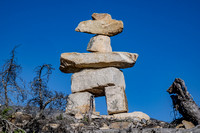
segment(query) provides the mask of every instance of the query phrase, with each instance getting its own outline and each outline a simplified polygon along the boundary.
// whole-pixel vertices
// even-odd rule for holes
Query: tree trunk
[[[8,92],[7,87],[4,87],[4,91],[5,99],[5,105],[8,109],[9,101],[8,96]]]
[[[196,104],[187,90],[187,89],[183,80],[179,78],[176,78],[172,85],[167,90],[168,93],[171,94],[171,98],[173,103],[174,108],[179,111],[179,112],[184,118],[185,119],[189,121],[193,122],[193,124],[198,125],[200,124],[200,109],[197,104]]]

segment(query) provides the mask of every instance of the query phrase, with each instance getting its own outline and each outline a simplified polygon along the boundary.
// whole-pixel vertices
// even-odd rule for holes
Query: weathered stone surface
[[[126,113],[114,114],[114,118],[120,119],[124,120],[122,119],[130,119],[131,117],[131,119],[135,118],[139,118],[140,120],[145,119],[146,120],[150,120],[150,117],[146,114],[142,112],[133,112],[131,113]]]
[[[94,115],[100,116],[100,112],[93,112],[93,116]]]
[[[69,125],[73,128],[71,129],[75,129],[79,127],[79,128],[84,126],[84,124],[82,123],[74,123]]]
[[[114,116],[112,115],[101,115],[102,118],[107,119],[114,119]]]
[[[92,112],[91,118],[93,119],[97,118],[101,118],[100,113],[101,112]],[[75,118],[81,120],[79,119],[83,119],[85,114],[83,114],[77,113],[76,115],[75,113]]]
[[[184,120],[182,122],[186,129],[190,129],[195,127],[195,125],[191,122]]]
[[[128,112],[128,105],[126,96],[125,92],[124,87],[118,86],[111,86],[109,87],[105,87],[105,93],[106,97],[107,107],[108,114],[114,114],[119,113]]]
[[[80,72],[73,74],[71,78],[71,89],[72,93],[80,92],[84,92],[86,91],[91,93],[97,97],[98,96],[104,96],[105,94],[105,89],[103,88],[110,86],[120,86],[125,88],[125,84],[123,72],[118,69],[113,67],[107,67],[109,68],[95,69],[86,69]]]
[[[95,20],[103,20],[101,19],[106,20],[111,20],[112,18],[110,14],[104,13],[93,13],[92,15],[92,19]]]
[[[132,122],[113,122],[115,123],[111,123],[109,127],[112,129],[127,129],[131,127],[132,127],[133,123],[132,125]]]
[[[98,35],[93,37],[92,37],[89,42],[87,47],[87,51],[94,52],[112,52],[112,49],[110,43],[110,37],[102,35]]]
[[[57,123],[53,124],[49,124],[50,127],[54,129],[58,128],[60,125],[61,124],[55,124]]]
[[[78,114],[84,114],[89,111],[90,105],[90,99],[92,95],[93,94],[91,94],[88,92],[82,92],[80,93],[70,94],[68,98],[68,101],[66,109],[66,113],[75,114],[73,115]],[[95,111],[95,103],[94,106],[94,110],[92,111]]]
[[[96,52],[94,53],[65,53],[61,54],[60,63],[60,70],[65,73],[72,73],[77,72],[83,69],[96,68],[112,67],[123,68],[133,67],[138,57],[138,54],[134,53],[120,52]]]
[[[33,118],[30,114],[26,114],[21,112],[17,112],[13,114],[15,115],[12,116],[11,122],[13,123],[18,122],[16,121],[20,119],[24,122],[28,122]]]
[[[109,129],[109,126],[106,124],[104,122],[102,127],[100,127],[100,130]]]
[[[100,35],[113,36],[118,34],[122,32],[123,30],[123,22],[121,21],[116,20],[112,19],[101,19],[99,20],[89,20],[80,22],[78,26],[76,27],[75,31],[79,32],[83,32],[91,34],[96,34]]]
[[[74,118],[81,120],[79,119],[83,119],[84,115],[85,114],[76,113],[74,117],[76,117]]]

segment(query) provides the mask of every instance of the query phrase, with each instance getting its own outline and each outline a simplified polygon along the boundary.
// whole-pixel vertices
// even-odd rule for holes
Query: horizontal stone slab
[[[116,68],[112,67],[107,67],[109,68],[95,69],[86,69],[80,72],[78,72],[72,75],[71,80],[71,91],[72,93],[83,92],[88,92],[92,93],[95,97],[101,96],[105,96],[105,87],[112,86],[120,86],[124,88],[125,88],[125,84],[123,72]]]
[[[61,54],[60,63],[60,70],[65,73],[72,73],[77,72],[83,69],[98,68],[110,67],[125,68],[133,67],[138,57],[138,54],[134,53],[120,52],[97,52],[95,53],[65,53]]]
[[[80,22],[78,26],[76,27],[75,31],[79,32],[83,32],[91,34],[96,34],[100,35],[113,36],[118,34],[122,32],[123,30],[123,22],[121,21],[116,20],[112,19],[99,19],[97,20],[89,20]]]

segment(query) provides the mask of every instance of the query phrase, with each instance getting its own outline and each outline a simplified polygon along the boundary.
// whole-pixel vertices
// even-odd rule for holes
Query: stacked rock
[[[69,95],[68,102],[66,109],[66,112],[74,114],[80,113],[84,114],[89,111],[91,103],[90,99],[93,95],[95,97],[106,96],[107,108],[108,114],[115,114],[119,113],[128,112],[127,98],[125,92],[125,84],[123,72],[119,69],[133,67],[137,59],[138,54],[134,53],[120,52],[112,52],[112,48],[110,44],[110,37],[118,34],[122,32],[123,28],[123,22],[111,18],[111,15],[104,13],[92,13],[92,19],[94,20],[82,21],[75,30],[75,31],[88,33],[96,35],[91,38],[88,44],[87,49],[90,53],[65,53],[61,54],[60,63],[60,70],[65,73],[74,73],[71,78],[71,90],[72,94]],[[93,110],[95,112],[95,106]]]

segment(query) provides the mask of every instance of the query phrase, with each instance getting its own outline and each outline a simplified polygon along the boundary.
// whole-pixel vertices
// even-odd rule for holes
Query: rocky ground
[[[20,132],[24,131],[30,133],[44,132],[67,133],[77,133],[81,132],[92,133],[117,133],[121,132],[140,133],[200,133],[200,126],[194,126],[191,122],[181,119],[175,121],[171,123],[169,123],[150,118],[145,114],[141,112],[133,112],[126,116],[122,115],[115,116],[109,115],[110,116],[103,115],[101,116],[97,114],[90,117],[87,115],[81,115],[81,114],[74,116],[67,114],[63,112],[54,110],[50,112],[46,109],[44,116],[37,118],[37,108],[32,108],[31,110],[27,111],[23,109],[18,109],[14,108],[17,110],[11,109],[13,110],[9,112],[10,116],[5,119],[1,117],[0,126],[0,132],[4,131],[9,132],[9,130],[13,130]]]

